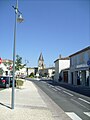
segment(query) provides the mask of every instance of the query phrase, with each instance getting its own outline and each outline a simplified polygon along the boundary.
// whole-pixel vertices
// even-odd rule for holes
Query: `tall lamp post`
[[[14,7],[15,6],[11,6],[14,8],[15,12],[15,20],[14,33],[14,37],[13,50],[13,75],[12,88],[12,99],[11,108],[14,109],[14,95],[16,94],[14,94],[15,80],[15,61],[16,51],[15,53],[16,49],[16,32],[17,22],[21,23],[24,19],[22,18],[22,14],[18,9],[18,0],[16,0],[16,6]]]

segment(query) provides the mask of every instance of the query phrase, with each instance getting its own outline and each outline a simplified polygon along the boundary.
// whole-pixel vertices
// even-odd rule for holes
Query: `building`
[[[30,68],[29,66],[26,70],[27,72],[27,76],[31,74],[32,72],[35,76],[38,72],[38,67]]]
[[[69,57],[66,57],[62,58],[61,55],[58,57],[60,58],[54,61],[55,65],[55,73],[54,80],[58,81],[63,77],[61,72],[62,70],[70,67],[70,61]]]
[[[2,59],[0,65],[0,71],[1,69],[3,71],[2,75],[11,75],[12,67],[13,61],[11,60],[6,59]]]
[[[3,71],[2,73],[0,72],[0,75],[9,75],[10,74],[10,70],[8,70],[6,66],[2,63],[0,65],[0,71]]]
[[[55,71],[55,67],[51,67],[47,68],[41,69],[39,71],[40,76],[45,77],[47,77],[52,78],[54,75]]]
[[[70,80],[71,84],[76,85],[90,86],[90,46],[88,47],[86,47],[86,48],[79,51],[69,56],[70,58],[70,70],[71,82]]]
[[[62,78],[61,77],[61,81],[67,83],[71,83],[70,80],[70,68],[66,68],[66,69],[61,70],[60,74]]]

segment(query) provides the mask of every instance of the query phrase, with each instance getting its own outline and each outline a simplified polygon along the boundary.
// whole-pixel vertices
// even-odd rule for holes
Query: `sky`
[[[22,13],[24,20],[22,23],[17,23],[16,38],[16,54],[17,54],[22,57],[23,61],[24,64],[27,59],[29,61],[28,66],[33,67],[37,67],[38,65],[38,59],[40,55],[41,51],[42,52],[44,60],[46,67],[49,67],[54,66],[54,61],[58,58],[61,53],[62,57],[66,57],[72,54],[89,46],[90,46],[90,0],[18,0],[18,8],[21,13],[22,11]],[[13,8],[11,7],[16,5],[16,0],[0,0],[0,57],[3,59],[13,59],[13,48],[14,34],[15,16],[15,12]]]

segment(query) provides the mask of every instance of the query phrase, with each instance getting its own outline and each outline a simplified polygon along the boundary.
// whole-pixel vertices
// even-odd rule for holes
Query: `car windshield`
[[[2,79],[8,80],[10,78],[8,77],[0,77],[1,80],[4,80]]]

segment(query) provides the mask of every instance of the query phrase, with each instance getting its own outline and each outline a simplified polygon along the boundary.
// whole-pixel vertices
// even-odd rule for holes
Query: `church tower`
[[[38,60],[38,70],[45,68],[44,67],[44,61],[42,53],[41,53]]]

